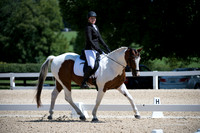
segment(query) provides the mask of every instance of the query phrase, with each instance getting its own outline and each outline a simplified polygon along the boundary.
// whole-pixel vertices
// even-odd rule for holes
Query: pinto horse
[[[110,89],[116,89],[126,97],[127,97],[132,106],[133,110],[135,114],[135,118],[140,119],[140,115],[131,95],[129,93],[124,83],[125,79],[125,66],[128,65],[132,70],[132,76],[139,76],[139,69],[140,53],[141,49],[136,50],[131,48],[125,47],[121,47],[106,55],[102,55],[99,64],[99,68],[98,73],[96,78],[96,85],[98,88],[98,92],[96,100],[96,104],[92,112],[93,117],[92,121],[96,122],[98,119],[96,113],[102,99],[106,91]],[[56,80],[56,85],[52,93],[51,98],[51,102],[48,119],[52,119],[53,111],[56,99],[61,90],[64,89],[65,99],[76,111],[80,115],[80,119],[84,121],[87,120],[83,113],[76,105],[73,101],[71,95],[71,81],[73,81],[80,86],[83,79],[83,77],[75,75],[73,69],[76,58],[81,56],[74,53],[66,53],[58,56],[49,56],[46,60],[41,67],[40,73],[38,81],[36,97],[37,107],[41,107],[41,100],[40,98],[44,81],[48,72],[48,67],[51,63],[51,71],[54,76]],[[90,78],[88,82],[89,84],[94,85],[94,81]]]

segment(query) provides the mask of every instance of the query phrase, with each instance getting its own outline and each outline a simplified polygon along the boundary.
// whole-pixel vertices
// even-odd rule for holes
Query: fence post
[[[158,89],[158,75],[156,74],[154,75],[153,76],[153,89],[159,90]],[[156,73],[157,72],[159,71],[152,71]]]
[[[14,73],[10,73],[10,89],[13,90],[15,86],[15,80]]]

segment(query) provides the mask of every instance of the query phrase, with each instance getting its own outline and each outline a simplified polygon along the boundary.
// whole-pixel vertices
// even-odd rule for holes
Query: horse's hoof
[[[52,120],[52,116],[50,114],[48,117],[49,120]]]
[[[85,118],[87,117],[83,116],[78,117],[81,119],[79,120],[85,121],[87,119]]]
[[[137,119],[140,119],[142,117],[139,115],[135,115],[136,120]]]
[[[93,117],[92,122],[98,122],[100,121],[96,118],[94,118]]]

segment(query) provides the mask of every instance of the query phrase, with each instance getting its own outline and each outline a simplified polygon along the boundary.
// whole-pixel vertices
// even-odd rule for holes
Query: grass
[[[10,89],[10,80],[9,79],[7,80],[5,79],[1,80],[0,78],[0,89]],[[28,86],[36,86],[38,81],[39,80],[26,80],[27,87]],[[51,85],[52,86],[53,85],[54,87],[55,83],[55,80],[53,79],[51,80],[45,80],[44,85]],[[72,89],[80,89],[80,87],[73,82],[71,83],[72,85]],[[19,84],[23,84],[24,82],[24,81],[19,79],[14,81],[16,82],[14,83]],[[18,86],[24,86],[22,85],[15,85]],[[96,88],[91,88],[94,89]]]
[[[143,65],[143,63],[147,66],[153,71],[170,71],[176,68],[200,68],[200,59],[195,57],[188,59],[182,60],[184,59],[170,58],[163,57],[162,59],[149,60],[148,62],[141,62]]]
[[[67,39],[69,46],[69,52],[73,52],[74,51],[74,47],[71,43],[73,40],[74,42],[77,36],[77,32],[75,31],[71,31],[69,32],[62,32],[62,34],[63,34],[66,39],[67,37]]]
[[[0,78],[0,89],[10,89],[10,80],[4,80],[6,79],[2,80]],[[36,87],[38,80],[26,80],[27,87],[28,86],[34,86],[35,85]],[[55,83],[56,82],[52,79],[53,80],[46,80],[44,83],[44,85],[54,85]],[[24,82],[24,81],[19,79],[15,79],[15,84],[23,84]],[[15,85],[18,86],[24,86],[22,85]]]
[[[68,38],[66,39],[70,41],[74,38],[76,38],[77,34],[77,32],[75,31],[71,31],[69,32],[62,32],[63,36],[64,34],[64,37]]]

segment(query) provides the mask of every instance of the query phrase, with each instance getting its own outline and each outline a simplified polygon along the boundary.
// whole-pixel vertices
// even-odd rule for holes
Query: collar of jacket
[[[98,33],[98,26],[94,24],[89,23],[88,21],[88,26],[90,26],[95,29],[95,32],[96,30]],[[92,25],[95,25],[97,29],[97,30],[94,28],[94,26]]]

